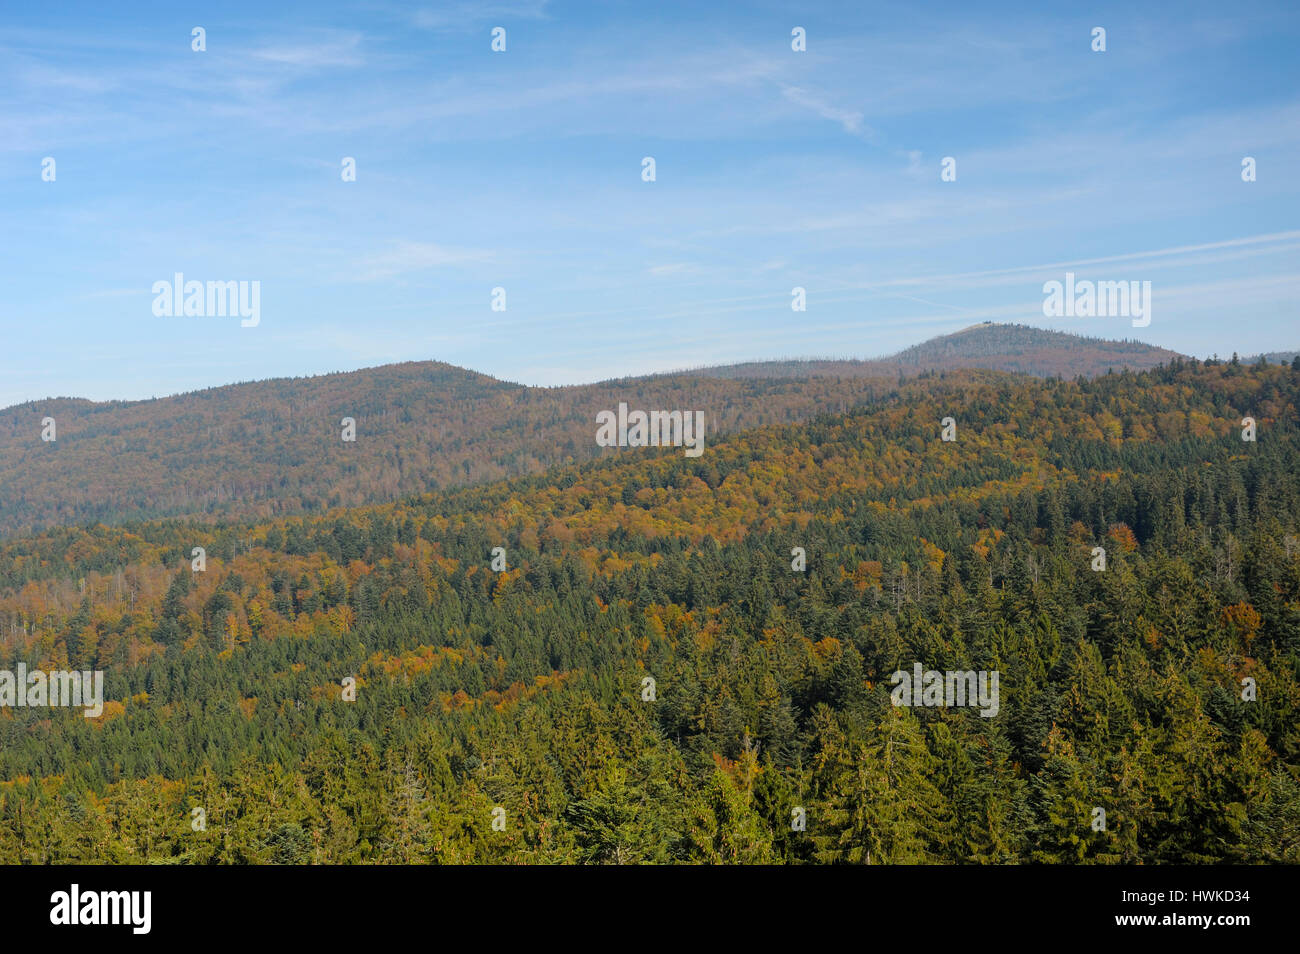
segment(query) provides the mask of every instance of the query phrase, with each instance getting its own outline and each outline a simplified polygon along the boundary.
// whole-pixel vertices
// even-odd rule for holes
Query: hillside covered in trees
[[[873,380],[818,377],[795,381],[730,381],[668,376],[559,388],[528,388],[435,362],[412,362],[354,372],[239,384],[150,401],[97,403],[66,399],[33,402],[0,411],[0,535],[62,524],[185,516],[263,518],[394,499],[430,490],[540,472],[549,467],[591,459],[602,451],[595,441],[595,415],[626,400],[632,407],[705,410],[706,438],[740,428],[803,420],[821,412],[855,406],[883,389]],[[41,441],[43,418],[56,420],[56,441]],[[343,441],[343,418],[355,421],[355,442]]]
[[[754,362],[700,369],[694,372],[706,376],[732,378],[799,378],[815,375],[862,377],[912,375],[920,372],[980,368],[1045,377],[1093,377],[1113,371],[1150,369],[1185,356],[1169,350],[1137,341],[1117,341],[1041,329],[1022,325],[984,322],[951,334],[938,336],[887,357],[861,360],[821,359]]]
[[[108,702],[99,718],[55,709],[0,708],[0,859],[9,862],[509,862],[1184,863],[1300,861],[1300,430],[1300,373],[1289,368],[1179,362],[1152,371],[1062,382],[967,370],[891,383],[862,408],[734,432],[692,460],[676,450],[631,450],[529,476],[321,514],[242,521],[173,520],[58,529],[0,541],[0,667],[105,668]],[[999,711],[893,705],[889,674],[912,666],[1000,673]],[[1258,440],[1242,441],[1244,416],[1256,421]],[[204,572],[192,571],[192,547],[207,552]],[[955,421],[955,441],[939,440],[944,417]]]
[[[437,362],[416,362],[309,378],[250,382],[147,401],[98,403],[61,397],[0,409],[0,536],[87,521],[110,523],[173,516],[260,519],[391,500],[417,493],[535,473],[601,455],[593,438],[593,415],[626,400],[632,407],[703,410],[709,436],[775,423],[792,423],[867,403],[902,376],[963,365],[1068,377],[1150,367],[1172,357],[1172,353],[1137,343],[1102,341],[1014,326],[980,326],[875,362],[768,362],[685,374],[661,375],[570,387],[530,388]],[[355,420],[355,442],[342,441],[343,418]],[[55,441],[42,441],[42,420],[55,419]]]

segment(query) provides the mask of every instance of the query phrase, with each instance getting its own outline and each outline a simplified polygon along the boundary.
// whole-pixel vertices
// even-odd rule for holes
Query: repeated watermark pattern
[[[1042,311],[1046,318],[1077,317],[1081,318],[1106,317],[1131,318],[1133,327],[1148,327],[1151,323],[1151,281],[1106,281],[1076,280],[1074,272],[1067,272],[1063,281],[1051,280],[1043,284],[1044,301]]]
[[[617,411],[603,410],[596,415],[596,444],[601,447],[683,447],[686,457],[700,457],[704,450],[705,414],[700,410],[693,411],[629,410],[626,402],[620,402]]]
[[[155,317],[241,317],[241,327],[255,327],[260,324],[261,283],[257,280],[219,281],[186,281],[183,274],[178,272],[171,280],[159,280],[151,287],[155,297],[151,308]]]
[[[104,711],[104,672],[99,670],[89,671],[77,671],[28,669],[25,663],[18,663],[15,670],[0,670],[0,707],[24,708],[63,707],[84,707],[86,718],[99,717]]]
[[[990,718],[997,715],[1000,707],[999,671],[950,671],[928,670],[918,661],[911,671],[897,670],[891,674],[891,701],[895,706],[918,707],[978,707],[980,716]]]

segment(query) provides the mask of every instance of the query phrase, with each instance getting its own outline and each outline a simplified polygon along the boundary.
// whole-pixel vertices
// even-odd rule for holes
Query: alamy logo
[[[685,457],[700,457],[704,446],[704,411],[629,411],[626,402],[619,402],[617,414],[608,410],[600,411],[596,416],[597,429],[596,440],[600,447],[651,447],[685,446]]]
[[[0,707],[85,707],[85,718],[99,717],[103,711],[103,671],[55,671],[47,673],[40,670],[28,671],[25,663],[18,663],[17,672],[0,669]]]
[[[240,316],[242,327],[256,327],[260,322],[260,281],[209,281],[205,283],[195,280],[185,281],[182,273],[175,273],[173,282],[162,280],[154,283],[151,290],[155,297],[151,308],[156,317],[213,317]]]
[[[999,710],[999,671],[948,671],[926,670],[917,662],[912,673],[901,670],[895,671],[890,678],[894,688],[891,693],[891,701],[896,706],[946,707],[963,706],[979,707],[981,716],[987,718],[996,716]]]
[[[78,884],[74,883],[69,891],[56,891],[51,896],[50,922],[54,925],[130,925],[136,935],[148,934],[151,929],[151,891],[81,891]]]
[[[1054,280],[1044,283],[1043,315],[1048,318],[1071,317],[1111,317],[1132,318],[1132,327],[1147,327],[1151,322],[1151,281],[1108,281],[1094,282],[1087,280],[1076,282],[1074,273],[1067,271],[1064,283]]]

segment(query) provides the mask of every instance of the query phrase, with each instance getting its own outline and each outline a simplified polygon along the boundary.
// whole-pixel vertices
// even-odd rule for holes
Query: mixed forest
[[[597,459],[548,462],[544,471],[360,506],[319,505],[312,513],[179,517],[63,526],[0,539],[0,668],[104,669],[107,704],[97,719],[69,709],[0,708],[0,861],[145,863],[1300,863],[1300,368],[1176,360],[1155,369],[1065,380],[961,369],[878,383],[843,412],[739,425],[692,460],[676,449],[621,450]],[[919,662],[932,669],[1000,672],[1000,711],[893,706],[888,676]],[[318,428],[338,454],[333,419]],[[955,421],[955,441],[941,441],[942,419]]]
[[[306,378],[246,382],[145,401],[94,402],[66,397],[35,401],[0,410],[0,537],[70,524],[202,515],[210,519],[269,519],[330,508],[392,501],[403,496],[531,474],[601,456],[591,436],[593,415],[624,401],[634,408],[707,409],[708,439],[742,429],[808,420],[822,411],[844,410],[873,399],[905,375],[974,365],[1000,370],[1092,376],[1111,370],[1144,369],[1177,357],[1170,351],[1134,342],[1114,342],[1010,325],[987,325],[927,342],[888,360],[828,362],[772,362],[561,387],[526,387],[439,362],[413,362]],[[343,418],[354,421],[356,440],[344,445],[341,440]],[[47,417],[57,425],[53,442],[39,439]]]

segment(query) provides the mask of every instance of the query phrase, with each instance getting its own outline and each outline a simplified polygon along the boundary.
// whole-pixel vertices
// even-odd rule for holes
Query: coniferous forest
[[[59,527],[0,540],[0,666],[105,671],[104,711],[0,707],[0,860],[10,863],[743,863],[1127,864],[1300,862],[1300,368],[1177,360],[1151,370],[1068,380],[959,369],[888,383],[847,411],[714,436],[698,459],[675,448],[618,449],[528,475],[379,503],[269,519],[193,517]],[[894,704],[890,674],[923,668],[999,673],[999,709]]]

